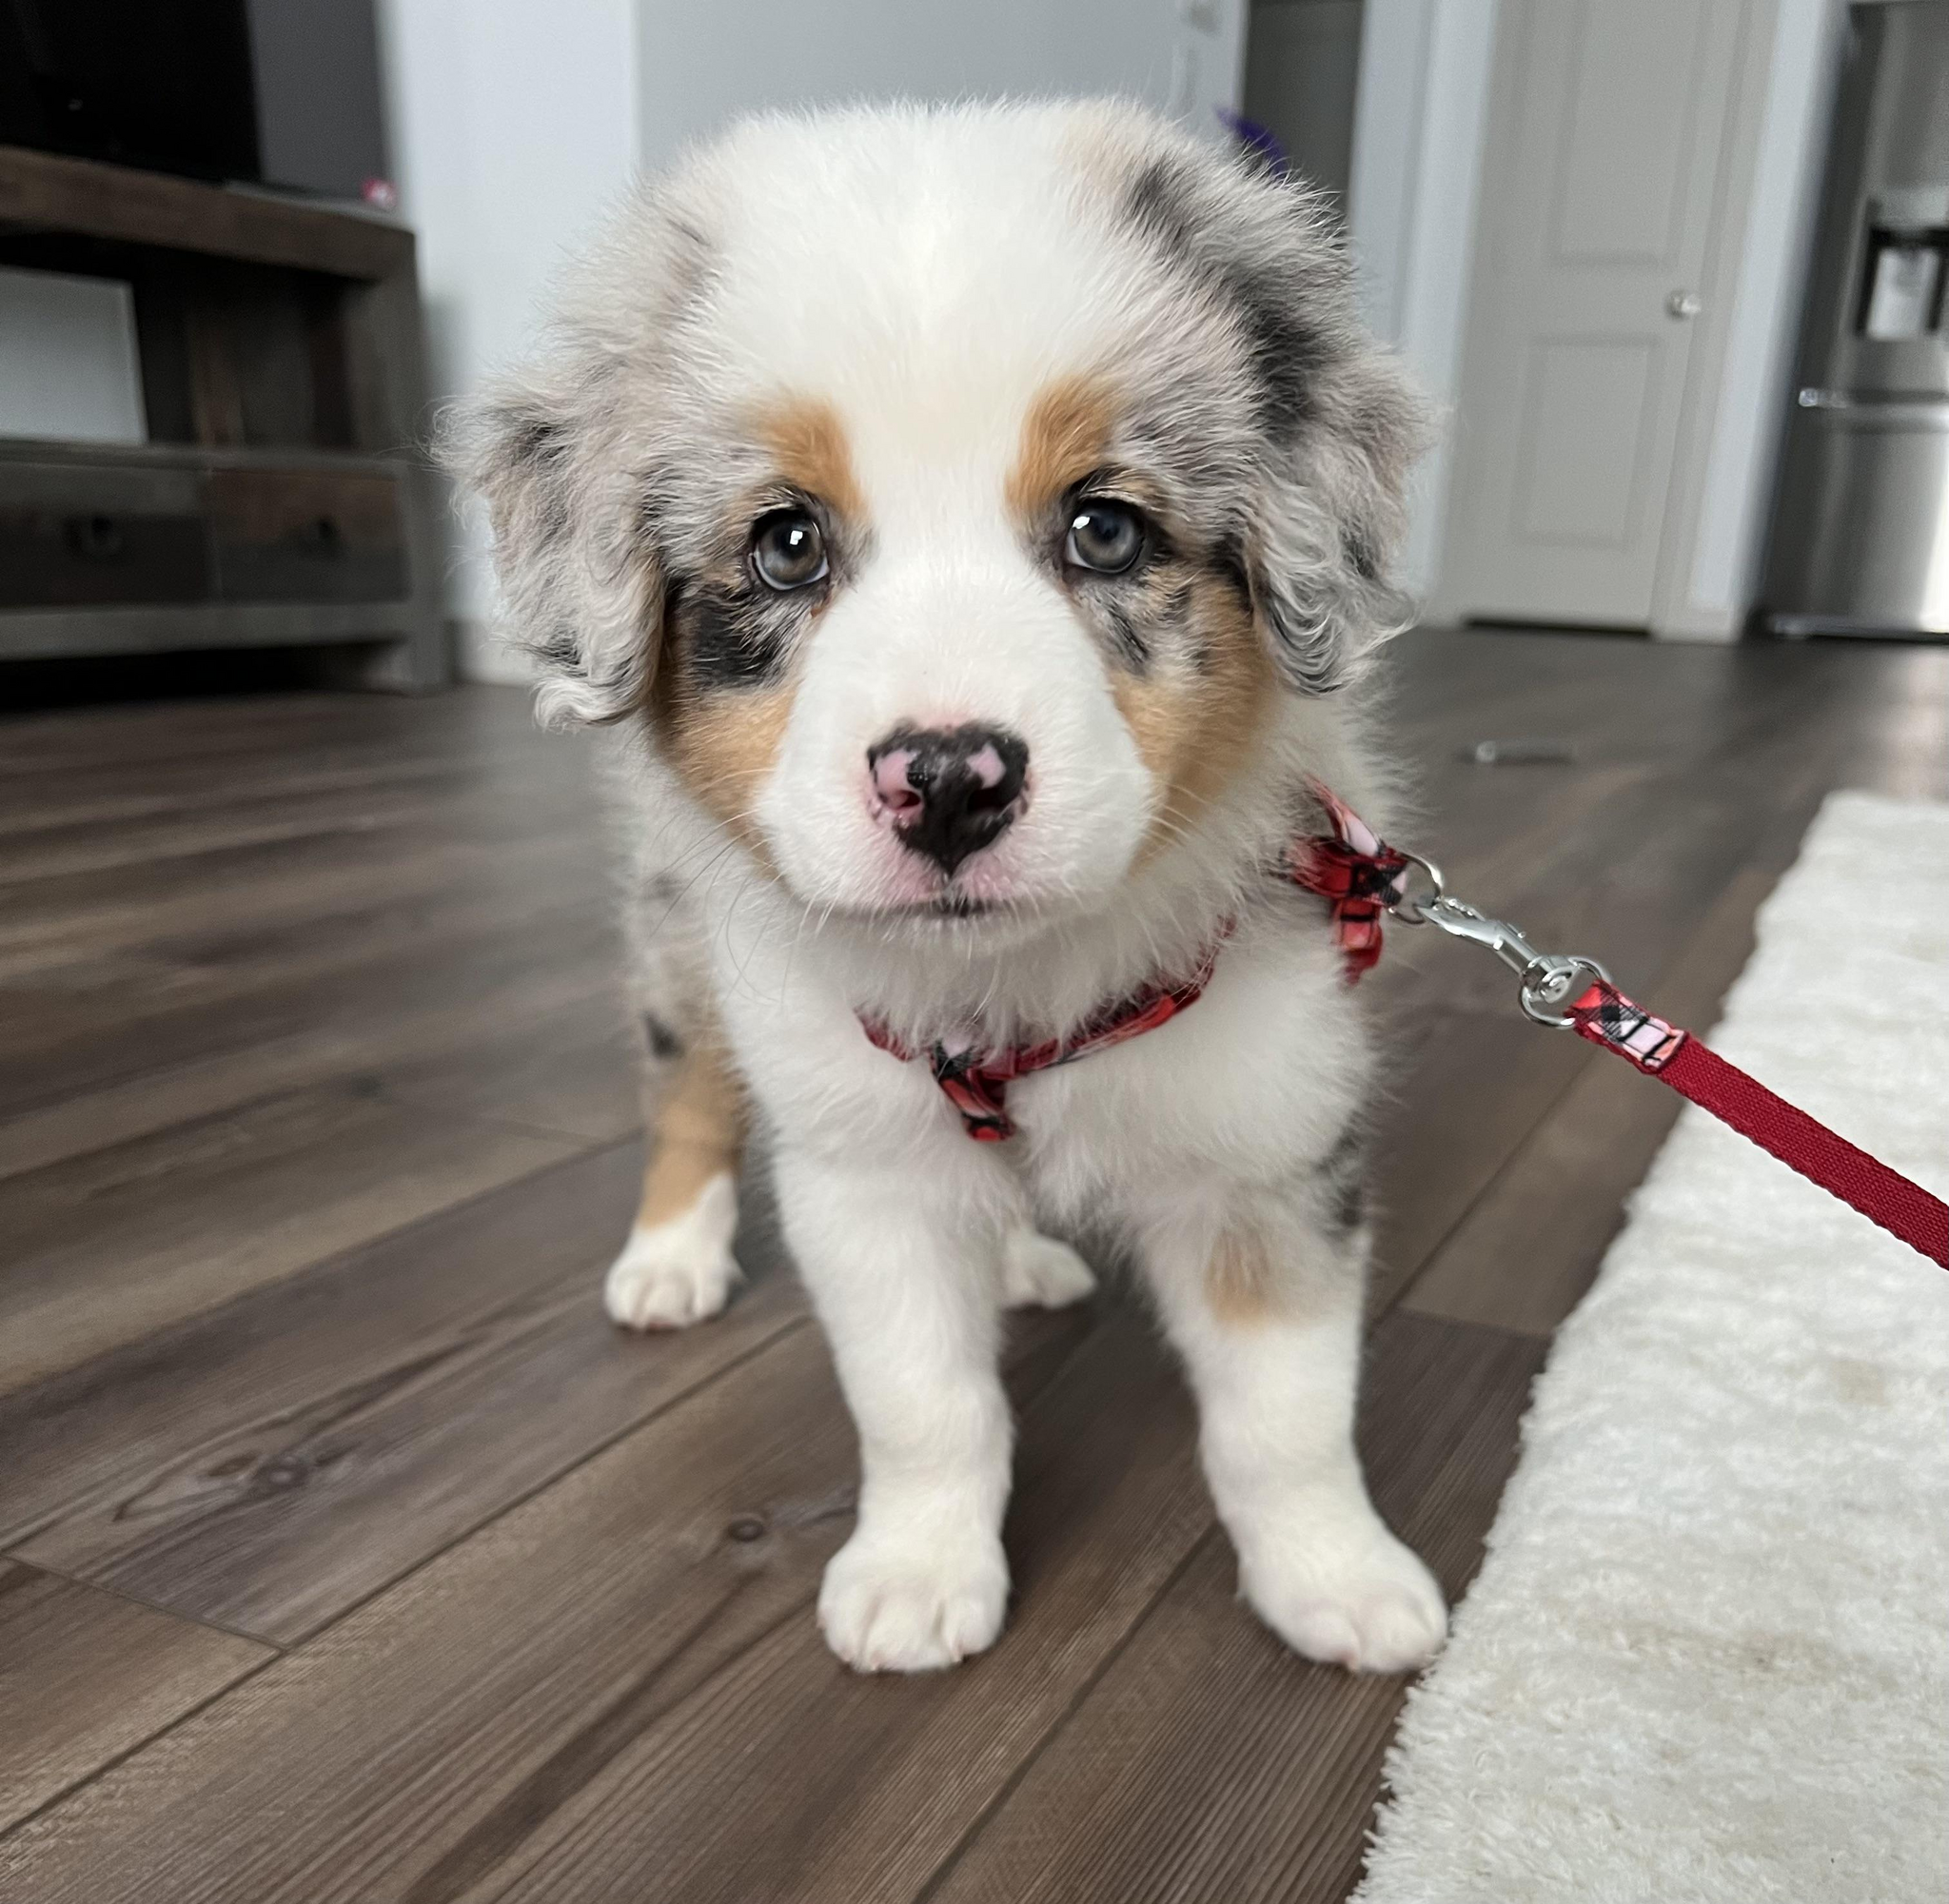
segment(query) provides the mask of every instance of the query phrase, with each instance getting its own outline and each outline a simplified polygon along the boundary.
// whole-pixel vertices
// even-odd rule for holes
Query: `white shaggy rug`
[[[1949,1897],[1949,1276],[1689,1107],[1640,1190],[1592,1291],[1560,1333],[1525,1427],[1523,1455],[1447,1652],[1410,1698],[1389,1762],[1389,1785],[1359,1904],[1609,1904],[1609,1900],[1942,1900]],[[1949,808],[1843,793],[1830,798],[1761,918],[1758,951],[1730,996],[1714,1048],[1939,1195],[1949,1195]]]

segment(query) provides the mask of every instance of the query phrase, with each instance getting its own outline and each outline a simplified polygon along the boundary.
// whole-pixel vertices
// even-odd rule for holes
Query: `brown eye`
[[[1069,563],[1102,575],[1121,574],[1131,568],[1144,549],[1146,538],[1144,520],[1136,510],[1121,502],[1101,499],[1083,501],[1076,506],[1067,536],[1064,554]]]
[[[805,587],[823,579],[829,572],[822,531],[808,511],[785,508],[761,518],[754,528],[751,545],[751,562],[759,579],[774,591],[786,592]]]

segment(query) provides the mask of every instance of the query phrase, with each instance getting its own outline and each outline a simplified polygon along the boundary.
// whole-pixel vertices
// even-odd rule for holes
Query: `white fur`
[[[629,1327],[647,1330],[682,1327],[721,1311],[740,1273],[731,1251],[737,1218],[736,1187],[727,1170],[709,1178],[691,1206],[674,1218],[655,1226],[636,1226],[605,1278],[604,1303],[612,1321]]]
[[[1356,1290],[1313,1319],[1270,1322],[1241,1330],[1217,1325],[1201,1298],[1198,1257],[1184,1260],[1182,1276],[1161,1285],[1173,1339],[1186,1359],[1200,1403],[1204,1462],[1217,1506],[1240,1554],[1240,1591],[1267,1623],[1301,1654],[1354,1669],[1392,1672],[1423,1664],[1439,1647],[1447,1628],[1440,1589],[1420,1560],[1387,1530],[1368,1502],[1350,1441],[1360,1322]],[[1303,1229],[1294,1228],[1292,1246],[1307,1247]]]
[[[927,899],[928,873],[869,812],[860,764],[869,746],[899,724],[950,728],[974,720],[1013,730],[1028,742],[1033,780],[1028,811],[960,881],[972,899],[1098,901],[1120,883],[1151,820],[1154,790],[1116,709],[1098,657],[1052,584],[1033,573],[1001,503],[1002,462],[972,473],[935,468],[902,455],[882,470],[855,456],[876,479],[868,489],[881,540],[915,550],[910,560],[884,559],[828,610],[808,654],[778,763],[757,806],[780,871],[803,904],[863,911]],[[938,549],[913,497],[958,520],[951,547]]]
[[[1204,1461],[1221,1514],[1241,1554],[1241,1590],[1266,1621],[1309,1658],[1388,1672],[1423,1663],[1442,1642],[1443,1600],[1426,1568],[1381,1525],[1368,1504],[1349,1440],[1358,1348],[1359,1264],[1326,1248],[1297,1210],[1286,1229],[1287,1267],[1320,1318],[1227,1325],[1210,1312],[1202,1275],[1223,1219],[1302,1155],[1323,1156],[1354,1103],[1361,1047],[1324,933],[1283,928],[1230,947],[1211,989],[1191,1012],[1137,1040],[1010,1087],[1009,1109],[1019,1129],[1007,1160],[970,1141],[922,1066],[898,1067],[862,1040],[850,1011],[823,986],[817,952],[767,932],[750,900],[721,924],[723,1002],[760,1096],[809,1135],[780,1144],[779,1183],[791,1245],[817,1305],[860,1429],[866,1479],[861,1531],[835,1569],[845,1595],[821,1601],[825,1631],[841,1657],[861,1667],[947,1664],[992,1626],[952,1611],[1002,1606],[999,1539],[945,1541],[943,1520],[997,1533],[1008,1482],[1005,1412],[993,1368],[994,1257],[1020,1224],[1024,1193],[1063,1219],[1119,1211],[1140,1238],[1148,1278],[1201,1401]],[[858,1626],[859,1609],[885,1597],[899,1643]],[[959,1636],[921,1647],[908,1629],[926,1610]],[[897,1456],[875,1429],[883,1420],[901,1439]],[[759,1032],[784,1022],[806,1029],[787,1039]]]
[[[767,476],[752,422],[778,399],[815,399],[839,419],[865,516],[816,616],[796,623],[784,738],[744,815],[763,853],[708,814],[635,716],[615,748],[617,803],[636,894],[632,936],[639,1003],[678,1028],[696,1020],[683,975],[699,971],[771,1135],[782,1220],[860,1433],[858,1526],[827,1573],[818,1617],[835,1652],[861,1670],[940,1667],[990,1644],[1002,1625],[1011,1426],[994,1358],[1003,1304],[1079,1298],[1089,1272],[1033,1225],[1111,1227],[1129,1240],[1200,1398],[1206,1465],[1253,1606],[1299,1651],[1351,1666],[1394,1671],[1429,1656],[1445,1619],[1433,1581],[1372,1515],[1349,1442],[1366,1232],[1330,1219],[1328,1165],[1368,1096],[1368,1050],[1320,908],[1270,876],[1315,775],[1385,823],[1357,699],[1315,691],[1357,679],[1400,605],[1382,579],[1414,434],[1412,406],[1390,364],[1357,329],[1347,265],[1305,193],[1252,178],[1127,108],[876,111],[745,126],[630,210],[573,297],[554,359],[484,406],[471,466],[493,501],[510,613],[557,671],[544,701],[556,716],[630,716],[652,668],[691,666],[683,637],[654,629],[668,579],[708,570]],[[1289,683],[1218,798],[1151,838],[1166,797],[1121,715],[1099,609],[1013,515],[1005,490],[1033,403],[1054,380],[1088,373],[1142,398],[1115,448],[1159,497],[1171,556],[1244,590],[1256,629]],[[896,727],[1009,727],[1029,748],[1027,802],[1012,826],[955,876],[954,895],[999,908],[974,923],[915,915],[944,886],[876,816],[865,751]],[[1058,1036],[1151,978],[1188,972],[1230,920],[1236,926],[1196,1008],[1146,1036],[1010,1087],[1011,1142],[974,1145],[926,1070],[867,1042],[862,1011],[912,1042]],[[729,1227],[696,1213],[633,1243],[611,1275],[611,1308],[637,1322],[720,1302],[730,1278]],[[1213,1310],[1206,1271],[1228,1226],[1250,1222],[1275,1273],[1261,1313]],[[1165,683],[1199,673],[1181,618],[1141,665]],[[1283,366],[1305,360],[1307,390],[1281,396]]]
[[[1053,1308],[1069,1306],[1091,1296],[1095,1287],[1095,1278],[1082,1258],[1070,1246],[1028,1228],[1013,1231],[1003,1247],[1003,1304],[1009,1307],[1036,1306]]]

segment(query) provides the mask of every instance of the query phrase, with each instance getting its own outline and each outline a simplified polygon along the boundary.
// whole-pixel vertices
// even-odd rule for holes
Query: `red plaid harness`
[[[980,1142],[999,1142],[1014,1134],[1004,1106],[1006,1086],[1014,1079],[1085,1057],[1159,1027],[1196,1001],[1211,979],[1230,923],[1207,952],[1191,976],[1173,986],[1152,985],[1095,1015],[1069,1040],[1051,1040],[993,1052],[972,1046],[954,1052],[938,1042],[920,1053],[909,1049],[879,1023],[861,1015],[862,1028],[873,1044],[905,1062],[924,1056],[939,1088],[959,1111],[967,1136]]]
[[[1568,1029],[1679,1091],[1940,1266],[1949,1266],[1949,1206],[1843,1139],[1709,1050],[1696,1036],[1652,1016],[1623,994],[1592,960],[1538,954],[1515,929],[1442,894],[1439,874],[1425,861],[1388,846],[1329,791],[1314,782],[1310,788],[1330,831],[1298,838],[1289,847],[1281,872],[1291,883],[1327,900],[1349,986],[1380,959],[1383,913],[1388,910],[1487,946],[1522,975],[1521,1003],[1537,1022]],[[874,1045],[902,1060],[924,1058],[973,1140],[999,1143],[1014,1133],[1005,1107],[1006,1086],[1014,1079],[1098,1052],[1162,1025],[1194,1004],[1209,983],[1234,922],[1227,920],[1191,975],[1176,984],[1153,983],[1100,1011],[1070,1038],[995,1051],[972,1044],[952,1052],[941,1043],[916,1052],[862,1013],[861,1025]],[[1408,873],[1419,863],[1434,880],[1431,899],[1406,902]]]
[[[1070,1038],[990,1051],[973,1044],[952,1050],[939,1042],[916,1052],[877,1021],[861,1013],[862,1029],[875,1046],[904,1061],[925,1058],[938,1086],[959,1112],[969,1138],[998,1143],[1014,1133],[1005,1109],[1006,1085],[1018,1078],[1091,1055],[1159,1027],[1196,1002],[1209,983],[1235,922],[1227,919],[1191,974],[1176,984],[1153,983],[1099,1011]],[[1378,961],[1382,948],[1381,912],[1401,898],[1411,859],[1386,845],[1338,798],[1317,783],[1310,789],[1325,813],[1331,833],[1297,838],[1289,848],[1281,872],[1291,883],[1327,900],[1349,985]]]

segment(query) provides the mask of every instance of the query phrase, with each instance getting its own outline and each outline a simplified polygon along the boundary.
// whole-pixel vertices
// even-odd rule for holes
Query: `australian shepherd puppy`
[[[1421,416],[1398,368],[1359,325],[1347,258],[1317,198],[1123,105],[857,109],[747,123],[639,195],[572,280],[544,354],[472,409],[458,454],[489,505],[508,619],[543,666],[542,715],[612,729],[654,1143],[639,1219],[606,1283],[613,1317],[638,1328],[688,1326],[721,1309],[736,1282],[734,1177],[750,1117],[764,1129],[787,1238],[830,1343],[861,1444],[857,1526],[825,1572],[817,1616],[833,1651],[863,1671],[939,1668],[991,1645],[1005,1619],[1012,1423],[996,1364],[1003,1307],[1079,1298],[1091,1274],[1047,1229],[1120,1235],[1196,1390],[1204,1466],[1251,1606],[1295,1650],[1352,1668],[1393,1672],[1427,1659],[1446,1629],[1438,1586],[1371,1508],[1350,1438],[1368,1243],[1359,1187],[1370,1048],[1320,901],[1276,875],[1287,843],[1318,826],[1315,782],[1366,810],[1385,794],[1360,714],[1364,670],[1403,609],[1386,578]],[[1153,1031],[1009,1085],[1006,1140],[979,1142],[920,1052],[984,1054],[1073,1037],[1121,1001],[1210,969],[1203,997]]]

